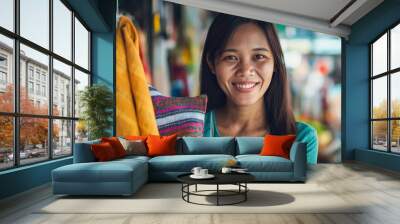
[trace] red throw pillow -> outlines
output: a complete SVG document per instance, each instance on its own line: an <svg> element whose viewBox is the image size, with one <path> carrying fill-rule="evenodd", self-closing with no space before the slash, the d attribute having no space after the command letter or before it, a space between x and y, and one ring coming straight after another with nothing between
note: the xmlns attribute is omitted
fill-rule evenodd
<svg viewBox="0 0 400 224"><path fill-rule="evenodd" d="M264 138L264 144L262 149L260 155L265 156L278 156L283 157L289 159L290 157L290 149L294 141L295 141L296 135L266 135Z"/></svg>
<svg viewBox="0 0 400 224"><path fill-rule="evenodd" d="M148 156L155 157L153 156L170 155L175 155L176 153L176 142L177 136L178 135L174 134L173 135L165 136L160 136L150 135L148 136L146 141L148 149Z"/></svg>
<svg viewBox="0 0 400 224"><path fill-rule="evenodd" d="M101 140L101 142L106 142L110 143L115 152L115 154L117 157L118 158L125 157L126 155L126 151L123 147L123 145L122 145L117 137L103 137Z"/></svg>
<svg viewBox="0 0 400 224"><path fill-rule="evenodd" d="M117 158L117 157L113 148L111 144L107 142L103 142L98 144L93 144L91 145L91 149L97 161L107 161L112 160Z"/></svg>

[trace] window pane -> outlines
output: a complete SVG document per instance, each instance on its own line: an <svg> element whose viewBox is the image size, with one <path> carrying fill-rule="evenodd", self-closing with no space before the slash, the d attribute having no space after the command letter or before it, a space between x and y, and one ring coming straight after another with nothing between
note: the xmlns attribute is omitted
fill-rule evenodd
<svg viewBox="0 0 400 224"><path fill-rule="evenodd" d="M0 166L0 170L3 169L7 168L12 167L14 163L13 148L13 118L9 116L0 116Z"/></svg>
<svg viewBox="0 0 400 224"><path fill-rule="evenodd" d="M372 67L373 65L373 75L376 75L387 71L387 33L380 38L373 44L373 53L372 51L373 57L372 55L373 62Z"/></svg>
<svg viewBox="0 0 400 224"><path fill-rule="evenodd" d="M391 147L391 151L393 152L400 153L400 120L393 120L395 121L391 121L391 142L392 140Z"/></svg>
<svg viewBox="0 0 400 224"><path fill-rule="evenodd" d="M394 117L400 118L400 76L400 72L398 72L396 73L391 75L391 116Z"/></svg>
<svg viewBox="0 0 400 224"><path fill-rule="evenodd" d="M75 63L83 67L84 68L89 69L89 33L86 29L80 22L76 17L75 20Z"/></svg>
<svg viewBox="0 0 400 224"><path fill-rule="evenodd" d="M58 157L72 154L72 121L70 120L53 120L53 157Z"/></svg>
<svg viewBox="0 0 400 224"><path fill-rule="evenodd" d="M37 51L22 44L21 43L20 76L21 87L20 90L20 108L22 113L29 114L35 114L48 115L48 106L49 102L48 91L48 63L49 59L48 56Z"/></svg>
<svg viewBox="0 0 400 224"><path fill-rule="evenodd" d="M0 3L0 26L7 29L11 31L14 31L13 24L14 24L13 21L14 13L13 0L1 0Z"/></svg>
<svg viewBox="0 0 400 224"><path fill-rule="evenodd" d="M80 96L81 92L85 89L85 87L89 85L89 75L80 71L81 70L75 69L75 117L80 117L81 112L80 101Z"/></svg>
<svg viewBox="0 0 400 224"><path fill-rule="evenodd" d="M70 60L71 60L71 47L72 45L71 41L72 35L72 23L71 25L72 12L59 0L53 0L53 18L54 16L53 25L53 51L58 54Z"/></svg>
<svg viewBox="0 0 400 224"><path fill-rule="evenodd" d="M20 0L20 31L22 36L31 41L43 47L48 48L49 42L49 0L34 0L36 1L28 0Z"/></svg>
<svg viewBox="0 0 400 224"><path fill-rule="evenodd" d="M387 77L386 76L373 80L373 87L372 91L373 99L373 118L387 118Z"/></svg>
<svg viewBox="0 0 400 224"><path fill-rule="evenodd" d="M79 142L83 142L88 140L88 131L86 123L82 120L77 120L79 121L75 121L75 143Z"/></svg>
<svg viewBox="0 0 400 224"><path fill-rule="evenodd" d="M400 24L391 30L391 69L394 69L400 67Z"/></svg>
<svg viewBox="0 0 400 224"><path fill-rule="evenodd" d="M55 59L53 61L53 93L52 91L53 97L53 115L67 117L72 117L72 83L71 66L65 64Z"/></svg>
<svg viewBox="0 0 400 224"><path fill-rule="evenodd" d="M48 149L48 119L39 118L22 117L20 120L20 164L26 164L48 159L49 158Z"/></svg>
<svg viewBox="0 0 400 224"><path fill-rule="evenodd" d="M372 134L373 144L373 149L385 151L387 151L387 121L373 121L372 124L372 128L373 136Z"/></svg>
<svg viewBox="0 0 400 224"><path fill-rule="evenodd" d="M13 61L13 40L2 35L0 35L0 111L5 112L14 112L14 84Z"/></svg>

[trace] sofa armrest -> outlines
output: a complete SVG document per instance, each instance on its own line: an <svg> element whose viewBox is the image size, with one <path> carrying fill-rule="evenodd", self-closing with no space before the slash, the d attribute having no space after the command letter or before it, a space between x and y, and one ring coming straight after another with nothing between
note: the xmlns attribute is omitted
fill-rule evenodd
<svg viewBox="0 0 400 224"><path fill-rule="evenodd" d="M95 162L96 160L91 150L91 145L94 144L100 143L100 141L99 140L95 140L93 141L84 142L80 143L76 143L74 144L73 163L78 163Z"/></svg>
<svg viewBox="0 0 400 224"><path fill-rule="evenodd" d="M306 143L298 142L294 142L292 145L290 152L290 159L294 164L293 176L295 181L305 181L306 179L307 164L307 160Z"/></svg>

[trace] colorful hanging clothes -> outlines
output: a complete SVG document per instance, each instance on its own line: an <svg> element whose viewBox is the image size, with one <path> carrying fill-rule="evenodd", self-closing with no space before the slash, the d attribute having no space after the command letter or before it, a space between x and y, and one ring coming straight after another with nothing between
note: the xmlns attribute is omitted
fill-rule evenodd
<svg viewBox="0 0 400 224"><path fill-rule="evenodd" d="M116 130L117 136L136 135L159 135L152 102L142 62L140 58L139 36L137 31L131 20L127 17L124 16L120 17L116 33L116 64L117 62L116 72Z"/></svg>

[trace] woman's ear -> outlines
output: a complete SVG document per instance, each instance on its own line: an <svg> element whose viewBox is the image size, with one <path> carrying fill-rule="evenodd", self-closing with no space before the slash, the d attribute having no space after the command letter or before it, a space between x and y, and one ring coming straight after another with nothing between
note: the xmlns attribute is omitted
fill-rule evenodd
<svg viewBox="0 0 400 224"><path fill-rule="evenodd" d="M214 75L215 73L215 68L214 63L210 61L209 57L207 57L207 63L210 70Z"/></svg>

